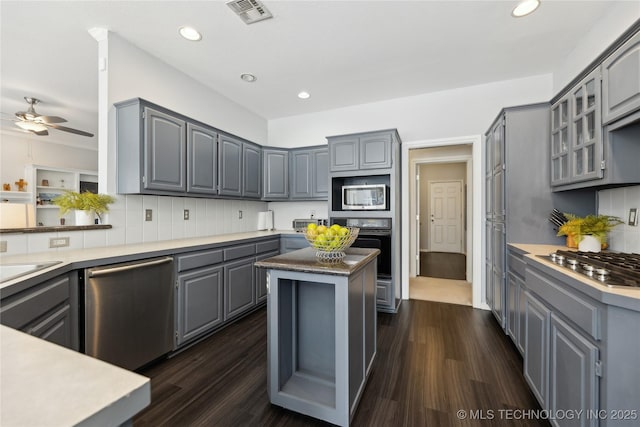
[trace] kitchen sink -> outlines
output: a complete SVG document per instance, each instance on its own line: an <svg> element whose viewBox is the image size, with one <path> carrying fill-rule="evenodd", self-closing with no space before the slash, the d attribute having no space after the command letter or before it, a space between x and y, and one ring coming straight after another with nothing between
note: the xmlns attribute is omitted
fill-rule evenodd
<svg viewBox="0 0 640 427"><path fill-rule="evenodd" d="M22 276L33 273L59 263L62 261L52 261L54 262L38 263L27 263L5 264L0 265L0 283L15 279Z"/></svg>

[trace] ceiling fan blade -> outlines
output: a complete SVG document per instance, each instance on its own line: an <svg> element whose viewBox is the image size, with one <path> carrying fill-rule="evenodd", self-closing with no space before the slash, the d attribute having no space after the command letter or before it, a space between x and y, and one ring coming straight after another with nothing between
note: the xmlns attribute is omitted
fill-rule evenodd
<svg viewBox="0 0 640 427"><path fill-rule="evenodd" d="M67 120L61 117L57 116L46 116L38 115L40 116L36 117L35 121L39 122L43 122L47 124L54 123L60 123L67 122Z"/></svg>
<svg viewBox="0 0 640 427"><path fill-rule="evenodd" d="M93 134L83 131L67 127L54 124L46 124L46 126L63 131L83 136L91 137L95 136Z"/></svg>
<svg viewBox="0 0 640 427"><path fill-rule="evenodd" d="M33 133L39 136L45 136L49 134L47 130L40 131L36 131L30 130L29 132Z"/></svg>

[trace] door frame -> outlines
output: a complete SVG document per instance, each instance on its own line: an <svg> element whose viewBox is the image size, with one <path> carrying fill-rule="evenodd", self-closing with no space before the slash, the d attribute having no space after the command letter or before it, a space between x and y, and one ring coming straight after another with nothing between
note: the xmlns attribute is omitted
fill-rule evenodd
<svg viewBox="0 0 640 427"><path fill-rule="evenodd" d="M471 156L454 156L445 159L439 158L434 160L450 162L467 162L467 278L472 284L472 304L474 308L489 309L483 297L482 240L483 227L482 202L482 187L483 183L482 166L482 135L472 135L451 138L406 142L401 143L402 164L408 166L403 168L401 179L403 188L408 190L403 192L407 197L402 197L402 293L404 300L409 298L409 278L415 276L415 246L411 247L413 240L410 235L416 232L415 225L415 208L411 210L410 201L413 197L410 185L412 178L415 184L416 165L409 162L409 150L421 148L448 147L459 145L471 145L472 151Z"/></svg>

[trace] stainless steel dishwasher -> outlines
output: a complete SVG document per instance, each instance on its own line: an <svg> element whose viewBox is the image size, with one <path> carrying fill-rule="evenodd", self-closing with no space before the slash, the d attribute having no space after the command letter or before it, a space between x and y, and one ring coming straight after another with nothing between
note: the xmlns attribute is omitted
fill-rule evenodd
<svg viewBox="0 0 640 427"><path fill-rule="evenodd" d="M164 257L140 261L98 267L85 270L84 321L84 346L86 354L130 370L134 370L155 359L173 350L174 310L173 267L173 257Z"/></svg>

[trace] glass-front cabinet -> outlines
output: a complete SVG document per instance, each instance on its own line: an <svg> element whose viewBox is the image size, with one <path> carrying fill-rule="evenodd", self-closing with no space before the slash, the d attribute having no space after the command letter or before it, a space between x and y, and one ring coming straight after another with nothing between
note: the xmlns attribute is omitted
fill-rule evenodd
<svg viewBox="0 0 640 427"><path fill-rule="evenodd" d="M553 105L551 111L551 184L555 186L601 178L602 145L601 126L601 77L599 67L590 74L571 90L568 94Z"/></svg>

